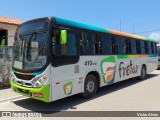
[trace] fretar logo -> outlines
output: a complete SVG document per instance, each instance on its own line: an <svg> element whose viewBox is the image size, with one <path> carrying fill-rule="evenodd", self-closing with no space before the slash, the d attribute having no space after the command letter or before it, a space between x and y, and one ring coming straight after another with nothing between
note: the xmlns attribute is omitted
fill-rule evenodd
<svg viewBox="0 0 160 120"><path fill-rule="evenodd" d="M127 65L123 63L125 62L120 62L119 67L118 71L119 69L119 74L120 78L123 76L121 75L126 76L126 75L129 76L130 74L134 74L138 72L138 67L140 66L136 65L133 65L131 60L130 59L130 64L126 66Z"/></svg>

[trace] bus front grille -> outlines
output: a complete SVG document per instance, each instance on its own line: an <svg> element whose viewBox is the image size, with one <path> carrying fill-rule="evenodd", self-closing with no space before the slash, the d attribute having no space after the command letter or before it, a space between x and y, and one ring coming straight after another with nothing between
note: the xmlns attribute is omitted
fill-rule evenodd
<svg viewBox="0 0 160 120"><path fill-rule="evenodd" d="M26 90L18 88L18 91L25 94L29 95L29 90Z"/></svg>
<svg viewBox="0 0 160 120"><path fill-rule="evenodd" d="M27 75L14 73L17 78L25 80L30 80L34 78L36 76L34 75Z"/></svg>

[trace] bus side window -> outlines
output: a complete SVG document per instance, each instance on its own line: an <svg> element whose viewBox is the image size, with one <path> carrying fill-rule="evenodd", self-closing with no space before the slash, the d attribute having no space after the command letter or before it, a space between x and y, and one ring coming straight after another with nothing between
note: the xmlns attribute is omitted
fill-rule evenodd
<svg viewBox="0 0 160 120"><path fill-rule="evenodd" d="M129 38L128 43L128 52L129 50L128 54L131 54L131 40Z"/></svg>
<svg viewBox="0 0 160 120"><path fill-rule="evenodd" d="M116 54L122 54L120 55L125 54L126 54L125 46L126 48L125 43L124 37L118 36L116 38Z"/></svg>
<svg viewBox="0 0 160 120"><path fill-rule="evenodd" d="M80 52L83 56L83 54L87 55L92 54L92 41L90 39L91 35L90 37L90 33L85 31L86 32L82 31L84 32L80 32Z"/></svg>
<svg viewBox="0 0 160 120"><path fill-rule="evenodd" d="M96 34L92 33L92 44L93 50L93 54L103 54L103 44L104 36L103 35L99 33L100 34Z"/></svg>
<svg viewBox="0 0 160 120"><path fill-rule="evenodd" d="M54 38L52 38L52 46L53 48L51 49L54 49L53 52L55 55L61 55L61 51L60 38L60 30L54 30Z"/></svg>
<svg viewBox="0 0 160 120"><path fill-rule="evenodd" d="M145 46L144 41L140 41L140 44L141 54L145 54L146 53L146 49Z"/></svg>
<svg viewBox="0 0 160 120"><path fill-rule="evenodd" d="M94 54L102 54L102 47L103 35L99 34L92 33L92 39L91 37L92 41L92 45L93 51L92 49L93 53Z"/></svg>
<svg viewBox="0 0 160 120"><path fill-rule="evenodd" d="M128 42L127 38L125 38L124 43L125 43L124 46L124 53L127 54L127 48Z"/></svg>
<svg viewBox="0 0 160 120"><path fill-rule="evenodd" d="M115 38L116 40L115 36L111 36L112 46L112 54L117 54L118 50L117 49L116 41Z"/></svg>
<svg viewBox="0 0 160 120"><path fill-rule="evenodd" d="M151 49L153 55L154 53L154 44L155 43L151 42Z"/></svg>
<svg viewBox="0 0 160 120"><path fill-rule="evenodd" d="M131 39L131 54L137 54L137 50L136 43L135 39Z"/></svg>
<svg viewBox="0 0 160 120"><path fill-rule="evenodd" d="M67 54L67 56L76 56L77 54L77 34L73 32L68 32L67 37L68 39L67 44L66 48L67 47L65 51Z"/></svg>
<svg viewBox="0 0 160 120"><path fill-rule="evenodd" d="M109 55L112 53L112 47L110 46L112 46L111 42L112 44L111 39L109 34L105 34L104 40L103 43L103 53Z"/></svg>
<svg viewBox="0 0 160 120"><path fill-rule="evenodd" d="M112 54L112 49L111 38L109 34L104 34L104 38L103 42L102 47L103 54L108 55Z"/></svg>
<svg viewBox="0 0 160 120"><path fill-rule="evenodd" d="M125 51L126 54L131 54L131 42L129 38L125 38L125 49L126 53Z"/></svg>
<svg viewBox="0 0 160 120"><path fill-rule="evenodd" d="M98 47L96 38L96 34L92 33L92 42L93 54L98 54Z"/></svg>
<svg viewBox="0 0 160 120"><path fill-rule="evenodd" d="M136 46L137 54L141 54L140 41L138 40L136 40Z"/></svg>
<svg viewBox="0 0 160 120"><path fill-rule="evenodd" d="M97 43L98 47L97 45L98 49L98 54L102 54L103 53L102 48L103 50L102 45L102 44L104 37L102 34L97 34Z"/></svg>
<svg viewBox="0 0 160 120"><path fill-rule="evenodd" d="M99 54L102 54L102 39L103 41L102 37L104 37L100 34L99 36L98 34L98 46L99 50L98 48Z"/></svg>
<svg viewBox="0 0 160 120"><path fill-rule="evenodd" d="M154 50L155 52L153 53L157 54L157 46L155 42L154 45Z"/></svg>
<svg viewBox="0 0 160 120"><path fill-rule="evenodd" d="M80 32L80 50L81 54L85 54L85 33L84 32Z"/></svg>
<svg viewBox="0 0 160 120"><path fill-rule="evenodd" d="M144 42L145 50L145 54L148 54L149 53L148 49L148 45L147 42Z"/></svg>
<svg viewBox="0 0 160 120"><path fill-rule="evenodd" d="M151 46L151 42L148 42L148 53L151 54L152 54Z"/></svg>
<svg viewBox="0 0 160 120"><path fill-rule="evenodd" d="M73 56L77 55L77 34L75 32L71 31L68 30L67 33L67 40L66 44L61 44L60 40L60 36L61 32L60 30L54 30L54 37L52 37L52 53L57 56Z"/></svg>

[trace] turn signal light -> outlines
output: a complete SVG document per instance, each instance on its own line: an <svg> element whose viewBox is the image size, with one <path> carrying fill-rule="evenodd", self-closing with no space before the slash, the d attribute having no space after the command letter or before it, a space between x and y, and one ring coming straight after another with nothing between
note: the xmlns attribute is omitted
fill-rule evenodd
<svg viewBox="0 0 160 120"><path fill-rule="evenodd" d="M47 79L47 76L42 76L43 79Z"/></svg>

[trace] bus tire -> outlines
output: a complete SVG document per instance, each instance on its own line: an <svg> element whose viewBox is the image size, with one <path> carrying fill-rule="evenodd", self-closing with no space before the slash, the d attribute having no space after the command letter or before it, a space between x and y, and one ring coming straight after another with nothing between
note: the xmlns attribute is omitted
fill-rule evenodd
<svg viewBox="0 0 160 120"><path fill-rule="evenodd" d="M97 89L97 81L95 76L91 74L87 75L87 76L84 83L84 93L83 91L82 95L84 98L89 98L93 97L96 93Z"/></svg>
<svg viewBox="0 0 160 120"><path fill-rule="evenodd" d="M140 80L144 80L146 77L146 67L143 65L141 69L141 76L139 78Z"/></svg>

